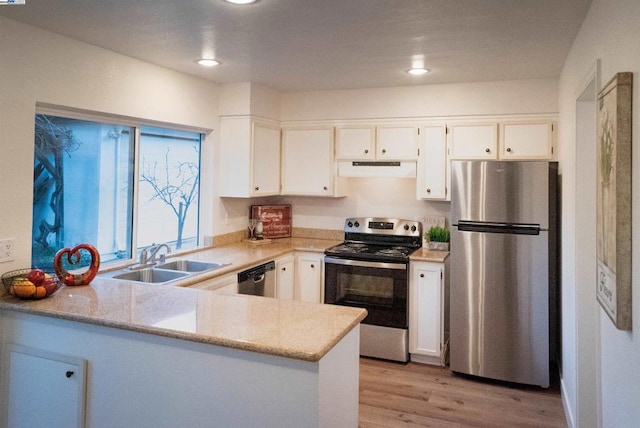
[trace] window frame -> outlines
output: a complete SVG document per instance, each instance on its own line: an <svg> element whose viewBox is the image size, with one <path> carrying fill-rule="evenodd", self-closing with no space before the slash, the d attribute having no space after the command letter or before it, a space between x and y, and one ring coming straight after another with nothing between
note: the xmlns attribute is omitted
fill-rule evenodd
<svg viewBox="0 0 640 428"><path fill-rule="evenodd" d="M202 233L203 209L204 204L211 202L208 193L202 191L203 179L205 171L203 167L203 155L208 136L213 130L173 123L141 119L106 113L94 112L39 103L36 103L33 117L40 114L65 118L97 122L108 125L132 127L134 132L133 151L134 164L133 168L132 219L131 258L115 260L104 263L109 269L127 266L137 262L139 253L138 248L138 228L140 172L141 127L148 127L164 128L181 131L201 134L199 159L198 218L197 228L198 232L196 247L174 251L173 255L191 252L201 247L204 241L204 237ZM35 136L35 123L33 133Z"/></svg>

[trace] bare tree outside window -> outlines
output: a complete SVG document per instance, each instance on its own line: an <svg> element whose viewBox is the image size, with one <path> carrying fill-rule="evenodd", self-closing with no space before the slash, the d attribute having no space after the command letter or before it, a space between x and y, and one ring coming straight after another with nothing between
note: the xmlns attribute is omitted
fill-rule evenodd
<svg viewBox="0 0 640 428"><path fill-rule="evenodd" d="M189 209L198 198L199 188L199 164L191 161L171 161L170 148L166 148L163 164L157 161L148 162L143 158L140 180L153 188L152 200L159 200L169 207L175 215L177 223L176 249L180 249L182 245L184 227ZM199 147L193 146L194 151L199 155Z"/></svg>

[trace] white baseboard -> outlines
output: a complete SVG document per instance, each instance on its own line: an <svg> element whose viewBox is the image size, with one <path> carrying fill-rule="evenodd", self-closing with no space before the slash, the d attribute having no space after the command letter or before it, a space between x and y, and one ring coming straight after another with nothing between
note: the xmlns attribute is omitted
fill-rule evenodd
<svg viewBox="0 0 640 428"><path fill-rule="evenodd" d="M570 405L567 400L567 394L564 381L561 377L560 381L561 391L561 397L564 410L565 414L566 421L569 428L575 428L575 418L572 411L572 407Z"/></svg>

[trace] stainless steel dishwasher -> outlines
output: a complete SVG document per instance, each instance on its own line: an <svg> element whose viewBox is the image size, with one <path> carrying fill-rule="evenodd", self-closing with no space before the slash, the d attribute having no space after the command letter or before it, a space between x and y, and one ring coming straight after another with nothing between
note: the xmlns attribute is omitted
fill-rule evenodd
<svg viewBox="0 0 640 428"><path fill-rule="evenodd" d="M238 273L238 293L241 294L271 297L275 297L275 261L271 261L261 265L259 265Z"/></svg>

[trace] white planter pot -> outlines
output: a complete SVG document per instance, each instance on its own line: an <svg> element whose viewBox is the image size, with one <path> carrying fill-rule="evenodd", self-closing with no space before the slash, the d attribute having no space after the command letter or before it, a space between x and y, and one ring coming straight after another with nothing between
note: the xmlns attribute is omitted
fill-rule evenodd
<svg viewBox="0 0 640 428"><path fill-rule="evenodd" d="M428 245L429 250L442 251L449 251L449 242L429 242Z"/></svg>

